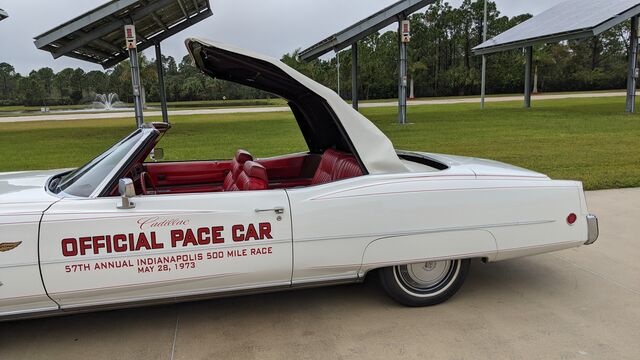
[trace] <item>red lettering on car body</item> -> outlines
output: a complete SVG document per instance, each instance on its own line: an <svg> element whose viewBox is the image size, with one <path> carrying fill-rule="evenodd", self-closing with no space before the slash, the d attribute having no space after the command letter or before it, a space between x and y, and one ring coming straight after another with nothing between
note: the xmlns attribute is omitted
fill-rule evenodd
<svg viewBox="0 0 640 360"><path fill-rule="evenodd" d="M142 249L151 250L152 248L150 243L147 237L144 233L139 233L135 248L134 248L130 250L138 251Z"/></svg>
<svg viewBox="0 0 640 360"><path fill-rule="evenodd" d="M113 236L113 247L116 253L117 252L126 252L127 250L126 240L127 242L127 236L123 234L118 234Z"/></svg>
<svg viewBox="0 0 640 360"><path fill-rule="evenodd" d="M244 226L242 225L234 225L232 228L232 237L234 242L240 242L245 240L245 237L243 232L244 230Z"/></svg>
<svg viewBox="0 0 640 360"><path fill-rule="evenodd" d="M271 234L271 224L269 223L260 223L259 225L260 239L273 239L272 235Z"/></svg>
<svg viewBox="0 0 640 360"><path fill-rule="evenodd" d="M105 239L105 236L96 236L92 238L93 246L93 253L96 255L100 253L99 249L104 248L106 248L106 244L104 243Z"/></svg>
<svg viewBox="0 0 640 360"><path fill-rule="evenodd" d="M106 235L105 237L106 247L106 251L109 255L110 254L113 252L112 245L112 238L110 235Z"/></svg>
<svg viewBox="0 0 640 360"><path fill-rule="evenodd" d="M182 242L184 238L184 232L181 230L172 230L171 233L171 244L173 248L177 247L177 243L180 242Z"/></svg>
<svg viewBox="0 0 640 360"><path fill-rule="evenodd" d="M259 240L258 234L254 225L253 224L249 224L249 225L247 228L246 236L245 239L246 241L253 240Z"/></svg>
<svg viewBox="0 0 640 360"><path fill-rule="evenodd" d="M79 239L79 246L80 254L84 256L85 255L87 250L91 249L91 237L82 237L80 238Z"/></svg>
<svg viewBox="0 0 640 360"><path fill-rule="evenodd" d="M197 236L198 244L201 245L207 245L211 243L210 230L209 228L199 228L197 231Z"/></svg>
<svg viewBox="0 0 640 360"><path fill-rule="evenodd" d="M224 242L225 239L222 236L222 232L224 229L224 227L220 226L219 226L211 228L213 240L212 243L215 244L225 243Z"/></svg>
<svg viewBox="0 0 640 360"><path fill-rule="evenodd" d="M73 257L78 255L78 251L77 240L74 238L66 238L68 239L63 239L61 243L62 245L62 250L63 256L68 257Z"/></svg>
<svg viewBox="0 0 640 360"><path fill-rule="evenodd" d="M163 249L164 247L164 243L158 243L157 241L156 234L155 232L151 232L150 235L151 237L151 241L152 249L156 250L159 249Z"/></svg>
<svg viewBox="0 0 640 360"><path fill-rule="evenodd" d="M182 246L185 247L188 245L198 246L196 245L198 245L198 241L197 241L194 233L193 230L189 229L187 229L184 236L184 241Z"/></svg>

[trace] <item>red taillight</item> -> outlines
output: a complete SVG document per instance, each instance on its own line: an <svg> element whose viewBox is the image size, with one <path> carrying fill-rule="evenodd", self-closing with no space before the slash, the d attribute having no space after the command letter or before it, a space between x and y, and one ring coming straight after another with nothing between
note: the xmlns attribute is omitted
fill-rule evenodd
<svg viewBox="0 0 640 360"><path fill-rule="evenodd" d="M567 218L567 222L569 225L573 225L577 220L577 215L573 213L570 213Z"/></svg>

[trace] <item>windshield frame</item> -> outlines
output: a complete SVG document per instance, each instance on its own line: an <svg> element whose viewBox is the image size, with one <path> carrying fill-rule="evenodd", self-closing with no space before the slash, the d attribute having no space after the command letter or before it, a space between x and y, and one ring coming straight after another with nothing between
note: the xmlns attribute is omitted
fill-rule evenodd
<svg viewBox="0 0 640 360"><path fill-rule="evenodd" d="M128 153L122 158L96 187L88 197L80 196L68 193L62 190L56 194L62 197L65 197L85 199L98 198L104 191L105 187L112 183L114 177L122 171L123 167L130 163L130 162L148 142L153 136L158 134L159 132L152 127L142 127L132 132L87 163L71 171L72 172L79 170L88 166L108 152L121 145L126 140L132 137L135 133L140 132L142 135ZM59 174L65 176L71 173L69 172L65 172L67 173ZM81 175L76 181L82 177Z"/></svg>

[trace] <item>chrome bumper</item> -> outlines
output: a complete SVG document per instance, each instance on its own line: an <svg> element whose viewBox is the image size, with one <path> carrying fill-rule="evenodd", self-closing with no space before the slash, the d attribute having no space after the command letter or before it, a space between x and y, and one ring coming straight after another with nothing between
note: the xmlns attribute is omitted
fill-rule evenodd
<svg viewBox="0 0 640 360"><path fill-rule="evenodd" d="M590 214L587 217L588 236L588 240L583 244L586 245L590 245L594 243L598 238L599 234L599 228L597 216Z"/></svg>

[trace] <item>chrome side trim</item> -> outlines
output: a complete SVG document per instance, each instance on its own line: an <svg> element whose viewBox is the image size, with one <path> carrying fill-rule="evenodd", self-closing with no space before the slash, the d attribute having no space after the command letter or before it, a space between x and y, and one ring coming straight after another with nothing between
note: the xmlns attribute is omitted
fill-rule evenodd
<svg viewBox="0 0 640 360"><path fill-rule="evenodd" d="M594 243L598 239L599 235L599 227L598 220L596 216L592 214L587 215L588 238L584 245L590 245Z"/></svg>
<svg viewBox="0 0 640 360"><path fill-rule="evenodd" d="M556 221L554 220L539 220L535 221L525 221L508 223L460 226L441 228L422 229L416 230L396 232L378 233L371 233L355 234L335 236L298 238L293 242L298 243L313 241L340 240L359 238L372 238L377 239L395 237L445 232L492 229L494 228L537 225L553 223Z"/></svg>

